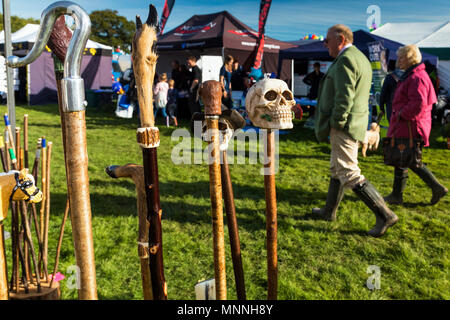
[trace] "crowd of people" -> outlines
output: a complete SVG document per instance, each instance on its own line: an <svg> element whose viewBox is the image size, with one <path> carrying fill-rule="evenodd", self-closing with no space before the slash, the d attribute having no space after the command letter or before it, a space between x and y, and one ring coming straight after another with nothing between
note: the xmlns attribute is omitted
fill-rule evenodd
<svg viewBox="0 0 450 320"><path fill-rule="evenodd" d="M186 64L182 64L177 60L172 61L172 71L170 77L165 73L159 75L155 75L154 98L154 111L155 119L159 113L165 118L166 124L168 127L172 119L175 126L178 126L177 118L179 106L179 96L185 96L181 93L186 92L188 101L187 105L190 116L197 112L201 112L201 102L197 95L198 88L202 81L202 74L201 70L197 64L197 59L193 56L189 56L186 60ZM230 54L224 58L224 63L219 72L219 80L222 84L224 91L222 99L225 107L231 109L233 105L232 98L232 91L243 91L246 89L247 79L242 67L237 59L233 58Z"/></svg>

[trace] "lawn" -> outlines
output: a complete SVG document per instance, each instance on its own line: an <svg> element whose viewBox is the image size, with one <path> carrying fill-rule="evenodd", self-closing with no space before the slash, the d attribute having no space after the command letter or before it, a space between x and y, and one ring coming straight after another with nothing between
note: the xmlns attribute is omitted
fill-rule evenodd
<svg viewBox="0 0 450 320"><path fill-rule="evenodd" d="M404 198L405 206L391 206L400 219L381 239L369 238L365 233L375 224L375 216L349 189L341 204L336 222L317 221L308 219L311 207L324 205L328 186L329 144L316 144L313 131L303 128L304 121L295 120L294 128L289 134L281 135L279 145L280 161L277 176L279 285L279 299L450 299L449 245L450 241L450 196L445 197L436 206L430 206L431 192L417 176L411 172ZM98 112L87 109L87 130L90 186L98 291L99 299L143 299L139 260L137 254L137 222L135 190L131 180L110 178L105 172L105 167L112 164L141 163L142 159L135 135L138 119L117 119L112 112ZM195 299L194 285L201 280L214 277L210 210L208 166L204 164L174 164L171 159L172 151L179 141L170 139L174 128L165 128L160 117L157 123L161 132L161 141L158 153L163 235L164 265L169 299ZM267 294L265 235L265 207L263 177L260 173L261 164L247 164L230 165L239 228L247 294L248 299L265 299ZM49 256L52 270L59 229L66 201L66 185L59 116L56 105L39 106L18 106L16 111L17 125L22 125L23 114L29 113L30 149L34 149L36 139L44 135L53 143ZM424 161L444 185L450 188L449 151L437 127L432 132L431 147L424 150ZM383 165L381 152L369 153L367 158L360 157L361 172L385 195L391 191L394 170ZM70 221L66 225L59 270L67 275L67 268L75 264ZM225 229L228 299L236 299L228 234ZM369 290L365 284L370 275L366 270L373 265L379 266L381 274L381 289ZM77 299L77 291L67 287L65 279L61 283L62 299ZM5 230L10 230L10 218L7 218ZM182 126L188 127L188 121L181 121ZM6 112L6 106L0 106L2 113ZM6 240L8 249L12 240ZM6 258L11 261L9 249Z"/></svg>

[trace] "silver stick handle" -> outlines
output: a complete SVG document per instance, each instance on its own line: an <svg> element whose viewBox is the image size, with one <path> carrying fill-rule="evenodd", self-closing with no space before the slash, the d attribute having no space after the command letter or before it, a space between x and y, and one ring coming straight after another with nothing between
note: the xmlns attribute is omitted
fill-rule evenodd
<svg viewBox="0 0 450 320"><path fill-rule="evenodd" d="M40 28L32 50L24 57L10 56L7 60L7 66L15 68L22 67L35 61L41 54L45 48L56 20L61 15L69 15L73 17L76 27L70 42L67 52L64 64L64 79L62 79L62 93L63 111L68 112L81 111L85 110L86 104L84 92L84 83L80 75L82 55L88 39L91 29L91 22L89 16L84 9L75 3L70 1L58 1L48 6L42 13L41 18Z"/></svg>

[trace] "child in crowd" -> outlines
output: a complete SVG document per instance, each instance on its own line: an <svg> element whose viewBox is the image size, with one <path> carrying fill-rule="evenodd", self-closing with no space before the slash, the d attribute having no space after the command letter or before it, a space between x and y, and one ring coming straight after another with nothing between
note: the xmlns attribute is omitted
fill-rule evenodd
<svg viewBox="0 0 450 320"><path fill-rule="evenodd" d="M177 113L178 90L174 88L175 82L172 78L168 82L169 87L168 94L167 109L169 117L173 119L174 121L175 126L178 126L176 115Z"/></svg>
<svg viewBox="0 0 450 320"><path fill-rule="evenodd" d="M169 87L167 81L167 75L168 74L164 73L159 76L159 81L156 85L154 89L155 105L154 111L155 123L156 121L156 117L158 113L159 110L161 110L163 116L164 118L165 116L167 128L169 125L169 118L166 112L166 107L168 100L168 93Z"/></svg>

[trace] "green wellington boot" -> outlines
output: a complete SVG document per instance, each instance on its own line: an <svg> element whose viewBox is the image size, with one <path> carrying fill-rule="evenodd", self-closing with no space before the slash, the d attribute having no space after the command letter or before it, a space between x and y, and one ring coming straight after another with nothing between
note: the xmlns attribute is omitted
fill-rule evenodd
<svg viewBox="0 0 450 320"><path fill-rule="evenodd" d="M403 202L403 192L406 186L406 185L408 178L408 169L404 169L396 167L395 166L394 173L394 177L393 190L388 196L384 197L384 199L387 203L401 205Z"/></svg>
<svg viewBox="0 0 450 320"><path fill-rule="evenodd" d="M374 227L368 232L369 235L375 237L379 237L383 235L389 227L393 226L398 220L398 218L387 206L383 198L376 189L369 181L365 180L365 181L357 185L352 189L356 194L374 213L376 217L376 223Z"/></svg>
<svg viewBox="0 0 450 320"><path fill-rule="evenodd" d="M336 221L336 214L339 204L343 197L344 193L344 189L339 180L340 179L330 178L329 187L326 202L325 208L313 208L312 213L315 218L330 221Z"/></svg>
<svg viewBox="0 0 450 320"><path fill-rule="evenodd" d="M432 192L432 198L430 202L432 206L433 205L436 204L440 199L448 193L448 189L439 183L439 182L431 172L425 165L421 165L423 166L419 168L411 168L411 170L415 173L431 188Z"/></svg>

